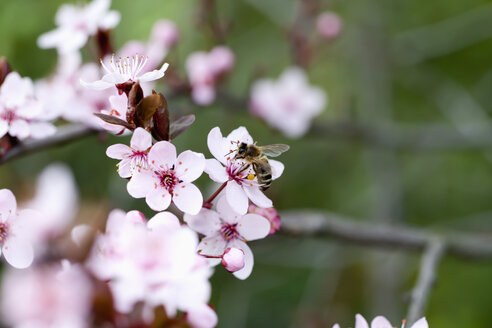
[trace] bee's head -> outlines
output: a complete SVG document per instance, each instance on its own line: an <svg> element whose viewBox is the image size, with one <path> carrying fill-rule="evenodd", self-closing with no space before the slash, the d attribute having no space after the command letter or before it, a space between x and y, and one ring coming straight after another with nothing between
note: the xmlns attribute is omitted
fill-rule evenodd
<svg viewBox="0 0 492 328"><path fill-rule="evenodd" d="M246 152L247 148L247 144L243 142L241 144L240 142L237 152L239 155L244 155Z"/></svg>

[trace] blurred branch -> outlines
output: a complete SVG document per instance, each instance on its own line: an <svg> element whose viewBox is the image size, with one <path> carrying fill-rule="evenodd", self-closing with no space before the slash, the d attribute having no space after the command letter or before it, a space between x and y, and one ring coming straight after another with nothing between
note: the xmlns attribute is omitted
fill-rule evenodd
<svg viewBox="0 0 492 328"><path fill-rule="evenodd" d="M396 63L400 65L414 65L429 59L445 55L470 46L492 37L492 4L487 4L471 10L463 14L444 20L440 22L411 30L398 35L394 41L392 46L395 57Z"/></svg>
<svg viewBox="0 0 492 328"><path fill-rule="evenodd" d="M73 141L89 135L95 134L98 131L83 125L73 124L60 127L55 135L43 139L26 141L27 142L22 142L8 150L8 151L4 156L0 157L0 165L18 157L43 150L49 148L66 144Z"/></svg>
<svg viewBox="0 0 492 328"><path fill-rule="evenodd" d="M445 244L439 239L435 239L429 243L422 257L417 283L412 292L411 301L408 312L407 317L408 322L407 323L409 327L417 320L423 316L426 308L430 292L436 280L439 263L445 251Z"/></svg>
<svg viewBox="0 0 492 328"><path fill-rule="evenodd" d="M412 251L418 251L424 249L438 237L446 246L446 254L466 260L492 260L492 239L479 234L451 233L441 233L402 226L379 225L357 222L353 219L344 218L335 214L312 211L290 211L281 213L282 223L282 231L287 234L297 236L308 236L331 237L356 244L384 248L390 248L394 247Z"/></svg>

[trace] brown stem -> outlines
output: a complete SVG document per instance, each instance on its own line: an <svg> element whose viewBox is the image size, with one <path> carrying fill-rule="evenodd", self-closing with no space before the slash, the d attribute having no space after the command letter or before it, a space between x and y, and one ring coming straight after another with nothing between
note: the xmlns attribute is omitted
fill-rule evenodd
<svg viewBox="0 0 492 328"><path fill-rule="evenodd" d="M208 200L203 203L203 207L209 209L213 206L212 202L226 186L229 181L229 180L225 182L218 188L218 189Z"/></svg>

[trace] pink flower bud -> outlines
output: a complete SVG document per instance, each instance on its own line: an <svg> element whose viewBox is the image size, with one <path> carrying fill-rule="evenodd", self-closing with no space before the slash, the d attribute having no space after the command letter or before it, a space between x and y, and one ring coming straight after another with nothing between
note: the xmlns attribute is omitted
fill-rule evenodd
<svg viewBox="0 0 492 328"><path fill-rule="evenodd" d="M225 268L228 271L232 273L242 269L243 268L245 264L244 259L244 253L241 249L235 248L227 248L224 252L221 263Z"/></svg>
<svg viewBox="0 0 492 328"><path fill-rule="evenodd" d="M179 38L179 31L175 23L169 20L163 19L155 23L152 30L151 41L161 43L164 47L169 48L176 44Z"/></svg>
<svg viewBox="0 0 492 328"><path fill-rule="evenodd" d="M231 70L234 65L235 61L235 57L233 52L227 47L223 46L217 46L211 50L209 54L210 62L213 66L213 71L214 69L215 74L219 75L227 72Z"/></svg>
<svg viewBox="0 0 492 328"><path fill-rule="evenodd" d="M317 30L320 35L324 38L328 39L332 39L338 36L341 31L343 26L343 22L341 18L335 13L331 12L326 12L321 14L320 14L317 20Z"/></svg>

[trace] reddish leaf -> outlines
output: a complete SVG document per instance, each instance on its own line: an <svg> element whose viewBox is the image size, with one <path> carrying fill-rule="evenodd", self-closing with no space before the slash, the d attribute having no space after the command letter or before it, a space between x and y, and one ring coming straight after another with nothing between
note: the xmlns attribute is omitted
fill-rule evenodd
<svg viewBox="0 0 492 328"><path fill-rule="evenodd" d="M134 123L135 115L136 108L137 106L143 98L143 91L138 81L132 85L130 90L127 95L128 95L128 106L126 117L127 115L127 121L131 123Z"/></svg>
<svg viewBox="0 0 492 328"><path fill-rule="evenodd" d="M131 124L114 116L98 113L93 114L108 123L122 126L132 131L136 128L134 124Z"/></svg>
<svg viewBox="0 0 492 328"><path fill-rule="evenodd" d="M152 94L144 98L140 101L136 107L135 113L134 122L137 127L146 127L160 105L162 100L160 96L156 94Z"/></svg>
<svg viewBox="0 0 492 328"><path fill-rule="evenodd" d="M164 140L168 141L169 139L170 126L168 105L165 97L161 94L159 94L160 100L159 106L158 106L154 115L153 116L153 121L152 134L156 140L161 141L159 140Z"/></svg>
<svg viewBox="0 0 492 328"><path fill-rule="evenodd" d="M188 129L195 120L195 116L192 114L181 117L177 120L173 122L172 123L170 127L170 140L174 139Z"/></svg>

